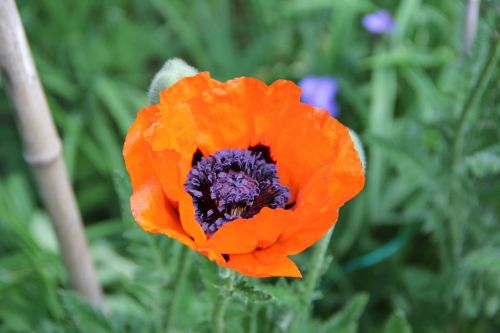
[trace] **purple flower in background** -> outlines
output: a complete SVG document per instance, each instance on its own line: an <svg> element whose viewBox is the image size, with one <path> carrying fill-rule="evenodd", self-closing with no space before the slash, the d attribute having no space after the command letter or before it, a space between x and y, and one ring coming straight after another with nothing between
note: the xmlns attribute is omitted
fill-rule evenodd
<svg viewBox="0 0 500 333"><path fill-rule="evenodd" d="M362 20L363 26L370 32L376 34L384 34L392 32L395 26L393 19L389 12L386 10L380 10L371 14L365 15Z"/></svg>
<svg viewBox="0 0 500 333"><path fill-rule="evenodd" d="M298 83L302 90L302 94L301 98L303 102L319 108L327 110L334 118L339 114L339 108L335 101L335 98L339 88L337 81L332 76L307 76Z"/></svg>

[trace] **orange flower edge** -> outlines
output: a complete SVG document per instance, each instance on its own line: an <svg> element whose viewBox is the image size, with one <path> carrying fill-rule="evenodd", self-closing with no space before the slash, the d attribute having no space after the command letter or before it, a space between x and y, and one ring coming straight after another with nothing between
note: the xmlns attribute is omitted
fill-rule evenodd
<svg viewBox="0 0 500 333"><path fill-rule="evenodd" d="M268 86L256 79L241 77L222 83L213 79L205 72L181 80L161 93L159 104L146 107L139 112L127 135L123 151L126 167L131 179L134 191L131 200L131 207L135 220L147 232L160 233L176 239L221 265L252 277L266 277L277 276L300 277L301 272L288 256L300 253L320 239L337 220L339 208L362 190L365 181L361 162L350 137L348 129L324 111L300 102L300 89L293 82L281 80Z"/></svg>

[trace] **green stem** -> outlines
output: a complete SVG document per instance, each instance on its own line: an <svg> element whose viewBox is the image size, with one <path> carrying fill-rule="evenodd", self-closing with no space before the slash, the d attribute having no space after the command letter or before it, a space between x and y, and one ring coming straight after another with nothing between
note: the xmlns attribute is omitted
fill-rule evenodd
<svg viewBox="0 0 500 333"><path fill-rule="evenodd" d="M231 293L233 288L234 277L234 273L232 270L228 270L228 277L223 280L221 284L223 288L220 292L219 296L214 306L212 319L213 325L213 333L224 333L224 328L225 324L224 317L227 306L229 301L231 297Z"/></svg>
<svg viewBox="0 0 500 333"><path fill-rule="evenodd" d="M471 113L475 108L477 102L482 95L496 67L497 62L500 55L500 40L497 34L493 37L494 43L490 50L490 53L488 59L484 65L477 81L466 101L461 112L456 136L455 136L453 144L453 166L455 167L460 161L463 149L464 140L467 128L467 121L469 118Z"/></svg>
<svg viewBox="0 0 500 333"><path fill-rule="evenodd" d="M319 282L324 261L325 257L331 237L334 228L331 228L320 241L316 244L313 255L311 259L311 264L303 285L303 290L301 300L303 309L308 311L310 305L312 301L312 297L315 290Z"/></svg>
<svg viewBox="0 0 500 333"><path fill-rule="evenodd" d="M249 304L249 318L248 333L258 333L257 317L259 308L258 308L257 304L253 303Z"/></svg>
<svg viewBox="0 0 500 333"><path fill-rule="evenodd" d="M176 317L179 300L183 285L185 281L191 265L191 251L186 246L182 246L180 250L179 261L177 272L173 281L173 292L168 308L166 324L166 331L171 332L174 327L174 322Z"/></svg>
<svg viewBox="0 0 500 333"><path fill-rule="evenodd" d="M476 109L476 105L478 101L484 93L498 62L500 55L500 39L495 31L493 38L493 44L490 50L488 58L484 64L476 83L467 98L461 111L458 125L452 148L452 171L456 171L459 164L462 158L464 147L464 142L467 130L470 126L469 119L472 112ZM456 218L454 213L453 218L447 219L450 241L449 242L450 246L449 253L451 262L447 264L453 268L458 263L462 251L463 241L463 227ZM450 207L456 206L457 194L452 188L449 197ZM447 263L450 260L444 259Z"/></svg>
<svg viewBox="0 0 500 333"><path fill-rule="evenodd" d="M334 228L332 227L315 246L308 271L303 283L301 292L299 296L299 301L298 308L290 310L291 317L290 322L286 325L287 327L286 331L294 332L294 327L299 321L304 320L309 316L310 308L313 298L313 294L319 282L328 247Z"/></svg>

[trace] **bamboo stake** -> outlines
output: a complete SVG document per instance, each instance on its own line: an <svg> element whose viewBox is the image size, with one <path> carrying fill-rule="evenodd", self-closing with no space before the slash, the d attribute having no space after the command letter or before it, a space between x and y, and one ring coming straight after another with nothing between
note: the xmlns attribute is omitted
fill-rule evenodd
<svg viewBox="0 0 500 333"><path fill-rule="evenodd" d="M468 0L465 12L464 23L463 49L464 55L469 55L471 48L474 43L476 36L479 18L480 0Z"/></svg>
<svg viewBox="0 0 500 333"><path fill-rule="evenodd" d="M7 91L15 109L18 127L23 142L24 158L29 165L36 181L41 198L51 217L58 241L63 260L69 275L70 286L97 306L102 306L102 293L96 275L84 234L84 229L80 214L62 157L61 143L57 133L37 74L18 11L14 0L0 0L0 65Z"/></svg>

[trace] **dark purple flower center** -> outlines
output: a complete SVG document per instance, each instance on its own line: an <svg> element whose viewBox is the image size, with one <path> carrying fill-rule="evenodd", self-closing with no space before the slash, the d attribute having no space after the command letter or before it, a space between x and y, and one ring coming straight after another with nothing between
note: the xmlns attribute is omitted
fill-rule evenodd
<svg viewBox="0 0 500 333"><path fill-rule="evenodd" d="M269 150L263 146L257 146L252 148L241 150L242 149L221 150L212 155L203 157L190 169L185 187L186 191L192 196L195 209L195 217L202 227L204 231L212 235L223 225L238 218L250 218L257 214L263 207L278 208L284 208L290 196L288 189L279 182L276 167L269 155Z"/></svg>

